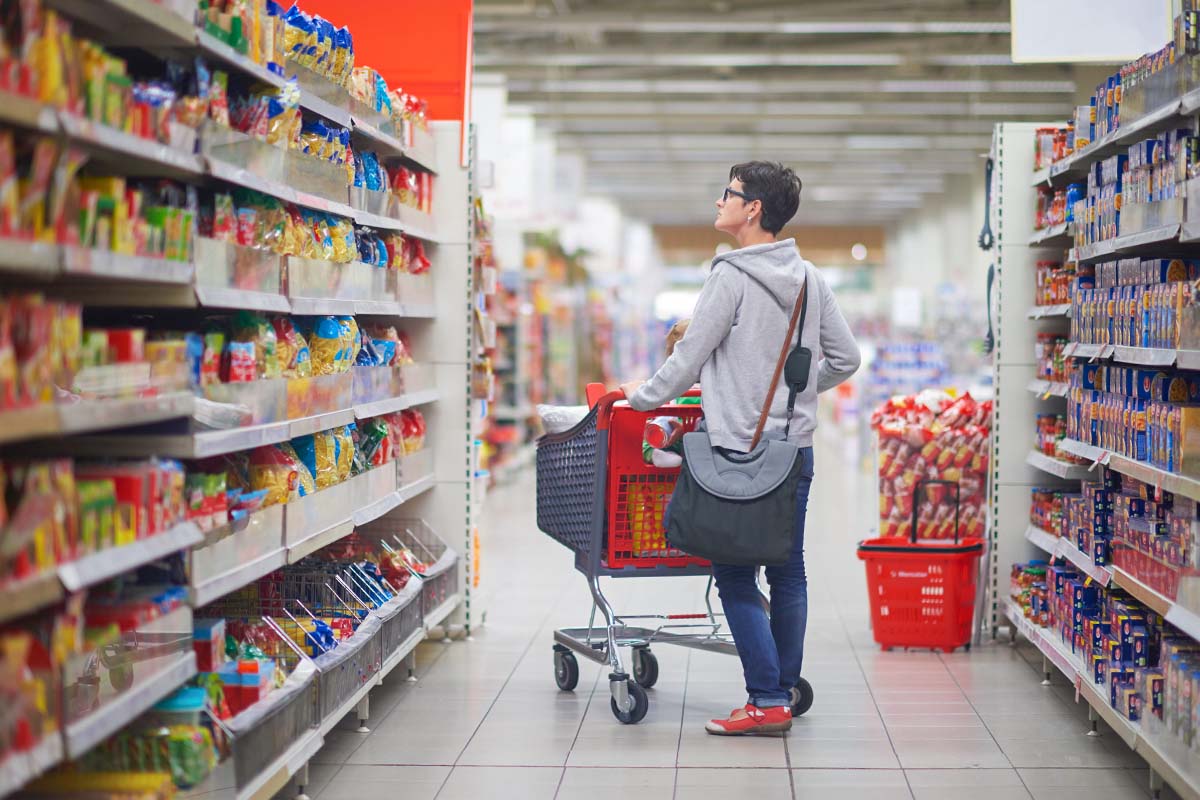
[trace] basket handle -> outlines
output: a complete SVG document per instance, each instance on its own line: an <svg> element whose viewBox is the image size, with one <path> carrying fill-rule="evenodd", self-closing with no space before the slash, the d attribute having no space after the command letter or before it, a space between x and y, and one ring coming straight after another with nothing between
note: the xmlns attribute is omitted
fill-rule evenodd
<svg viewBox="0 0 1200 800"><path fill-rule="evenodd" d="M587 404L589 408L595 407L604 397L608 393L606 386L602 383L589 383L586 387L586 396Z"/></svg>
<svg viewBox="0 0 1200 800"><path fill-rule="evenodd" d="M913 494L911 527L910 536L912 544L916 545L918 527L917 523L920 492L922 488L932 485L940 485L954 488L955 510L954 539L956 546L959 541L960 509L960 486L958 482L941 479L923 479L917 481L914 487Z"/></svg>

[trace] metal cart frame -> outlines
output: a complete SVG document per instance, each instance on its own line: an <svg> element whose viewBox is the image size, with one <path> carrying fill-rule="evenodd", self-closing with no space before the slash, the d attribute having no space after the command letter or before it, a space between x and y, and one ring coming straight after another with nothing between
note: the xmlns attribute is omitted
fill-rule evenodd
<svg viewBox="0 0 1200 800"><path fill-rule="evenodd" d="M646 690L654 686L659 676L658 661L650 649L653 642L736 656L736 645L723 624L724 615L714 612L711 600L713 581L710 565L700 561L682 566L664 566L647 557L647 566L608 567L604 558L607 541L607 506L609 487L610 426L616 402L625 398L621 392L604 393L603 386L588 385L589 415L568 431L543 435L537 443L537 519L540 530L575 552L575 568L584 574L594 601L588 626L555 630L554 635L555 680L560 690L571 691L578 685L579 669L576 654L610 668L611 710L618 721L631 725L643 719L650 705ZM617 614L601 589L600 578L666 577L708 576L704 613L678 614ZM803 715L814 701L811 685L802 677L792 692L792 715ZM632 675L627 673L619 650L624 646L632 649ZM683 407L667 406L653 413L669 415ZM603 617L603 625L596 625L597 610ZM763 595L764 607L769 611L769 600Z"/></svg>

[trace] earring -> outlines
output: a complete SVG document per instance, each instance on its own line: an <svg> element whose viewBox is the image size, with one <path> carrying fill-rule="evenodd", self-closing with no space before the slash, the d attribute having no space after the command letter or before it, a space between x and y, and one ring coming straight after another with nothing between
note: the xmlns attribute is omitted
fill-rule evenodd
<svg viewBox="0 0 1200 800"><path fill-rule="evenodd" d="M751 215L747 217L747 221L748 223L752 222L753 216L754 215Z"/></svg>

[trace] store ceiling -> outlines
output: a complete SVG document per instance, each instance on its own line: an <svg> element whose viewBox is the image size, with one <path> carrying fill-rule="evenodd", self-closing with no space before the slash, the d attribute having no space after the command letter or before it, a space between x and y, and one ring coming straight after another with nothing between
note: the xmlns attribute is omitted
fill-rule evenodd
<svg viewBox="0 0 1200 800"><path fill-rule="evenodd" d="M1009 58L1009 0L928 0L913 2L862 0L475 0L475 60L477 71L505 74L511 103L529 108L542 126L556 131L559 151L578 152L585 159L587 189L616 198L628 213L658 224L691 224L712 220L714 200L732 163L757 157L781 160L796 168L805 183L799 221L812 224L887 223L921 205L926 195L940 193L951 176L981 172L993 123L1003 120L1057 120L1067 117L1076 99L1086 94L1102 70L1068 65L1014 65Z"/></svg>

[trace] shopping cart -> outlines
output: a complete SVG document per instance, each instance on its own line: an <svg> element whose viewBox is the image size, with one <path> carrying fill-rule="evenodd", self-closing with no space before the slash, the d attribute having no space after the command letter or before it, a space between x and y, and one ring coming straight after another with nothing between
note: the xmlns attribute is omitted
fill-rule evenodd
<svg viewBox="0 0 1200 800"><path fill-rule="evenodd" d="M970 649L978 572L985 541L976 537L959 537L959 483L945 480L918 480L913 489L911 539L893 536L869 539L859 543L856 555L865 562L873 632L876 641L885 651L895 647L932 648L950 652L960 646ZM955 512L953 541L938 539L918 540L920 496L922 489L942 492L953 490Z"/></svg>
<svg viewBox="0 0 1200 800"><path fill-rule="evenodd" d="M644 464L642 447L645 422L658 415L682 419L685 429L694 428L702 413L698 405L672 404L650 412L638 412L622 402L621 392L606 393L603 385L593 384L587 390L590 413L569 431L544 435L537 443L537 516L539 529L574 552L576 568L586 576L594 603L588 626L554 631L555 679L560 690L573 691L580 677L576 654L608 667L612 714L622 723L633 724L644 718L650 704L646 690L654 686L659 676L658 661L650 649L654 642L734 655L737 647L723 625L723 615L713 612L711 564L670 547L661 523L679 471ZM599 578L708 576L704 613L617 615L601 590ZM804 714L814 701L812 687L802 677L792 692L793 716ZM619 650L624 646L632 649L632 676L626 672ZM603 625L596 625L597 610L603 617Z"/></svg>

